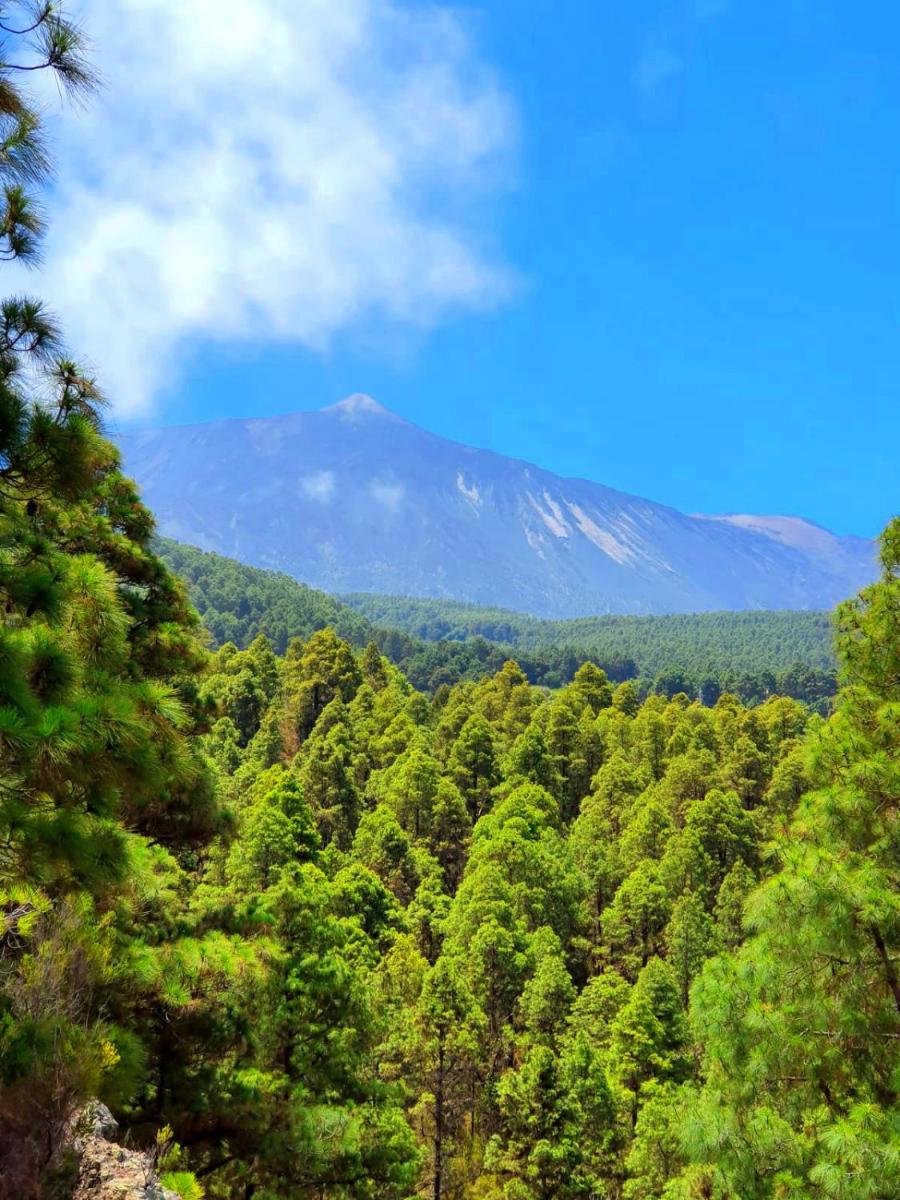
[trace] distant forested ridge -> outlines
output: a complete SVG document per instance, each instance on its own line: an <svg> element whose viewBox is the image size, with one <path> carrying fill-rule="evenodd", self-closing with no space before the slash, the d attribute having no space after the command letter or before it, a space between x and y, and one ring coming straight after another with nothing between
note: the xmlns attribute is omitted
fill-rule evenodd
<svg viewBox="0 0 900 1200"><path fill-rule="evenodd" d="M261 632L283 653L290 639L329 627L358 648L372 641L422 691L494 674L510 656L515 658L531 683L552 687L565 686L584 662L593 661L614 681L639 680L638 694L683 692L710 705L723 690L733 692L745 703L756 703L773 694L785 694L823 709L836 688L829 615L809 612L759 613L716 613L643 618L611 616L552 622L512 612L446 602L363 595L334 598L281 574L256 568L162 538L158 543L162 557L188 584L191 598L217 646L230 642L244 649Z"/></svg>
<svg viewBox="0 0 900 1200"><path fill-rule="evenodd" d="M337 597L377 626L396 628L426 641L463 640L479 637L519 650L578 647L598 660L634 661L639 674L653 676L677 662L686 668L745 671L759 670L761 664L774 671L798 662L825 670L835 667L831 614L806 610L718 612L656 616L607 615L563 620L547 620L508 610L449 601L355 593Z"/></svg>
<svg viewBox="0 0 900 1200"><path fill-rule="evenodd" d="M232 641L240 648L246 647L260 634L266 635L277 653L283 653L292 637L306 638L315 631L328 627L355 646L364 646L373 636L374 626L366 617L340 601L278 572L258 569L228 558L167 539L158 539L159 552L172 569L187 582L191 599L216 646Z"/></svg>

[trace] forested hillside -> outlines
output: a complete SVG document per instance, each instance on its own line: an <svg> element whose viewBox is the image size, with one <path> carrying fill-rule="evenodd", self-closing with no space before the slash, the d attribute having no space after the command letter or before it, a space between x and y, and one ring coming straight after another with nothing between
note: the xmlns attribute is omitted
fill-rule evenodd
<svg viewBox="0 0 900 1200"><path fill-rule="evenodd" d="M694 675L705 670L751 672L763 664L772 671L800 662L819 669L834 668L833 625L830 613L807 611L756 611L680 614L641 617L610 615L564 620L547 620L508 610L447 601L357 593L337 598L378 626L397 629L429 642L448 640L462 641L478 637L524 652L540 649L579 647L598 660L632 661L641 675L652 677L676 663Z"/></svg>
<svg viewBox="0 0 900 1200"><path fill-rule="evenodd" d="M764 846L802 793L807 768L800 741L811 720L801 704L776 698L751 712L725 697L712 710L656 696L640 706L630 684L612 687L597 667L583 666L571 684L551 698L531 687L514 662L480 683L464 683L427 701L371 647L360 657L327 629L291 646L281 661L261 639L245 651L220 649L202 693L222 714L205 741L238 821L230 852L214 855L201 887L207 911L235 913L282 893L298 864L305 864L305 892L292 891L293 930L310 928L297 906L337 915L344 932L335 951L349 992L329 996L326 1024L368 1030L364 1056L351 1060L373 1088L380 1081L416 1136L407 1166L433 1195L582 1195L648 1192L659 1170L641 1164L656 1153L657 1124L677 1112L676 1088L696 1077L686 1011L690 984L707 956L740 942L742 904L764 867ZM305 1083L311 1059L307 1039L323 1018L316 974L299 989L289 977L272 998L273 1016L255 1008L263 1027L280 1010L292 1013L290 1079ZM284 1089L282 1060L255 1041L239 1047L264 1074L254 1108ZM179 1138L186 1135L193 1082L173 1076L167 1114ZM309 945L285 941L280 954L310 964ZM354 987L369 1007L365 1022L349 1004ZM636 1132L652 1099L653 1134ZM202 1165L219 1150L195 1142ZM259 1115L268 1123L280 1120L276 1103ZM235 1163L221 1169L223 1181L241 1170Z"/></svg>
<svg viewBox="0 0 900 1200"><path fill-rule="evenodd" d="M374 627L368 619L340 601L278 572L262 570L161 537L156 543L161 557L187 583L192 601L216 646L230 641L245 649L259 634L265 635L278 653L283 653L291 638L307 636L328 626L355 646L362 647L373 637Z"/></svg>
<svg viewBox="0 0 900 1200"><path fill-rule="evenodd" d="M896 1090L900 999L892 964L898 942L898 856L890 840L898 778L897 738L889 715L896 702L900 526L885 541L886 580L840 614L846 682L837 714L828 725L791 700L775 698L750 711L725 695L711 708L654 695L641 706L630 683L614 687L590 664L552 698L532 687L512 661L493 677L424 698L370 646L360 657L328 630L291 645L281 661L261 639L245 651L220 649L202 692L221 714L205 741L237 818L233 848L213 855L199 890L219 912L238 913L284 891L302 863L304 891L293 893L294 917L280 954L313 969L318 936L310 913L335 915L344 933L329 942L345 992L322 999L317 974L287 980L269 1002L293 1018L290 1059L310 1105L310 1053L327 1053L306 1031L322 1027L366 1029L365 1052L352 1062L388 1104L378 1118L387 1124L403 1113L416 1145L392 1133L396 1178L439 1196L782 1196L789 1182L795 1195L888 1196L898 1161ZM263 1038L240 1052L262 1055L261 1096L279 1095L283 1061L267 1059ZM171 1092L171 1120L192 1108L189 1085ZM244 1168L233 1159L219 1171L223 1195ZM366 1019L350 1006L353 982L366 1003ZM218 1151L196 1142L202 1170ZM266 1109L265 1122L288 1119L275 1105Z"/></svg>
<svg viewBox="0 0 900 1200"><path fill-rule="evenodd" d="M746 703L757 703L774 694L787 694L825 710L836 688L830 616L814 613L731 613L641 618L607 617L558 622L541 620L503 610L487 610L465 605L369 595L336 599L275 572L265 571L162 538L158 544L163 559L188 583L189 593L216 645L229 641L245 649L257 634L264 633L280 653L291 639L330 626L358 648L372 640L422 691L494 673L513 655L531 683L557 688L570 681L583 662L599 664L613 681L634 680L641 696L653 690L670 696L682 691L711 705L722 691L732 691Z"/></svg>
<svg viewBox="0 0 900 1200"><path fill-rule="evenodd" d="M10 766L28 778L27 805L5 808L10 877L2 990L0 1146L13 1196L48 1197L65 1170L65 1115L88 1093L107 1100L138 1142L158 1141L164 1178L185 1197L544 1197L677 1198L819 1196L888 1197L897 1166L900 997L893 965L900 946L897 851L891 838L900 776L896 722L900 596L900 525L885 536L886 579L840 613L845 685L830 722L785 697L748 709L726 694L710 709L681 696L646 699L588 663L555 695L532 686L512 661L493 676L423 696L371 645L360 654L328 628L291 642L281 658L261 636L243 651L227 643L201 668L175 584L138 551L146 524L121 528L166 590L167 641L183 665L156 654L145 666L177 686L115 682L118 671L139 672L148 645L137 597L102 541L57 566L76 582L89 570L113 591L75 590L57 620L19 609L20 674L4 708L7 729L33 722ZM73 666L66 680L37 667L50 637ZM63 738L79 748L51 772L46 753ZM101 479L140 510L109 464ZM42 736L52 702L72 715Z"/></svg>

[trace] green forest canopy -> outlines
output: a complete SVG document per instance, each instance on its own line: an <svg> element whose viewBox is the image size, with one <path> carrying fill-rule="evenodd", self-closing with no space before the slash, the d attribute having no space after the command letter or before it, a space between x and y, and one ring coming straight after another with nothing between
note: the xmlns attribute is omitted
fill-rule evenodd
<svg viewBox="0 0 900 1200"><path fill-rule="evenodd" d="M460 640L481 637L519 651L577 647L597 660L620 658L634 661L638 674L651 677L675 663L686 669L701 663L704 669L752 671L761 665L773 671L798 662L821 669L834 668L833 629L830 613L814 611L753 611L643 616L608 615L561 620L542 619L507 610L452 601L358 593L339 596L340 600L378 626L398 629L427 641Z"/></svg>
<svg viewBox="0 0 900 1200"><path fill-rule="evenodd" d="M189 1196L220 1200L342 1197L570 1200L745 1199L873 1200L890 1195L898 1163L900 872L893 830L900 787L900 741L892 715L900 701L900 522L885 539L886 577L839 614L844 686L829 722L792 699L773 697L751 710L725 695L711 707L613 685L590 663L555 693L531 685L513 661L491 676L423 695L371 644L361 652L327 628L289 642L283 657L260 635L244 650L226 642L204 668L191 648L165 706L130 715L115 663L140 682L142 636L124 659L120 631L144 626L130 617L135 594L124 576L118 592L76 592L58 619L19 610L22 635L39 648L52 636L79 670L50 693L27 658L3 712L29 714L37 729L13 763L31 781L27 808L4 811L12 881L5 910L15 938L0 965L0 1148L18 1169L16 1196L43 1198L65 1164L62 1116L89 1092L109 1102L134 1139L160 1138L165 1179ZM49 702L72 709L67 735L111 737L93 715L98 703L138 724L117 758L78 749L75 796L70 773L41 774L41 726ZM67 571L107 570L114 545L93 535ZM170 646L190 645L190 613L167 607ZM84 857L84 834L96 830L109 845L99 862ZM136 807L128 782L129 745L145 786ZM156 740L180 773L166 779Z"/></svg>
<svg viewBox="0 0 900 1200"><path fill-rule="evenodd" d="M290 639L330 626L357 647L373 641L421 689L433 691L442 684L483 677L498 670L506 658L514 655L531 682L553 687L565 685L584 662L595 661L613 680L640 679L642 695L652 689L672 695L682 690L711 704L722 690L732 690L748 703L779 691L821 706L835 690L831 619L827 614L804 612L709 613L684 616L642 617L611 616L571 621L545 621L502 610L490 610L450 602L374 596L331 597L279 573L254 568L162 538L159 543L161 555L189 584L190 595L217 646L229 641L244 649L258 633L264 633L281 653Z"/></svg>

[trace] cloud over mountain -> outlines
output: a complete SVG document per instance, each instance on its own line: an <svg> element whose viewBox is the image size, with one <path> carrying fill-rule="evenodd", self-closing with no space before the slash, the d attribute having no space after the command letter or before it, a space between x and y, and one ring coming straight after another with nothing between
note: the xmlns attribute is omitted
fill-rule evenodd
<svg viewBox="0 0 900 1200"><path fill-rule="evenodd" d="M276 568L329 591L367 591L443 597L505 606L544 615L573 616L610 612L643 613L759 608L828 608L870 580L875 572L873 543L861 538L839 537L801 518L743 515L708 517L692 515L588 481L563 478L528 463L447 441L392 414L366 397L356 396L328 409L259 420L233 420L141 432L122 439L127 466L137 477L165 535L257 565Z"/></svg>
<svg viewBox="0 0 900 1200"><path fill-rule="evenodd" d="M203 0L173 5L163 0L84 0L81 8L105 74L105 90L86 111L67 112L42 291L60 312L73 348L96 366L118 412L144 412L173 377L190 345L209 341L251 346L267 341L290 341L321 349L341 331L384 326L426 330L455 312L490 308L507 296L514 278L490 247L484 201L506 180L515 124L509 101L473 47L461 18L450 9L362 0Z"/></svg>

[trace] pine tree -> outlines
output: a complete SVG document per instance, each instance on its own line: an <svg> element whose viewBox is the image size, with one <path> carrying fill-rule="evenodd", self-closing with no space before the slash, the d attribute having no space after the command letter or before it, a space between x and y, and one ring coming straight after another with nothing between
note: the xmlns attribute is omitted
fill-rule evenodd
<svg viewBox="0 0 900 1200"><path fill-rule="evenodd" d="M520 778L555 792L560 786L560 781L549 753L543 733L537 723L532 723L527 729L517 736L506 759L504 773L508 779Z"/></svg>
<svg viewBox="0 0 900 1200"><path fill-rule="evenodd" d="M810 743L814 788L799 806L789 834L777 843L781 869L748 898L746 923L753 936L731 957L710 962L692 992L693 1022L705 1046L706 1085L686 1124L685 1140L694 1164L684 1176L681 1195L700 1187L755 1200L788 1194L862 1200L891 1195L900 1172L900 980L900 869L896 833L900 787L900 744L895 716L900 700L900 521L893 521L882 537L883 578L838 611L838 650L843 663L842 684L834 717Z"/></svg>
<svg viewBox="0 0 900 1200"><path fill-rule="evenodd" d="M684 1165L679 1133L682 1106L686 1099L684 1090L671 1083L652 1083L644 1085L642 1107L635 1126L633 1139L626 1160L627 1179L622 1192L626 1200L655 1200L665 1194L665 1187Z"/></svg>
<svg viewBox="0 0 900 1200"><path fill-rule="evenodd" d="M657 865L649 859L643 859L623 881L605 915L605 932L623 969L634 979L660 949L663 933L671 912L671 901Z"/></svg>
<svg viewBox="0 0 900 1200"><path fill-rule="evenodd" d="M465 799L473 825L490 806L491 791L499 780L496 746L490 726L483 717L473 713L462 727L450 751L449 765L451 776Z"/></svg>
<svg viewBox="0 0 900 1200"><path fill-rule="evenodd" d="M668 959L678 980L683 1005L687 1006L691 982L705 961L717 948L716 929L696 892L690 892L680 897L673 908L666 932Z"/></svg>
<svg viewBox="0 0 900 1200"><path fill-rule="evenodd" d="M119 470L119 454L102 434L103 398L95 382L65 354L56 324L39 302L19 296L0 303L0 591L4 616L0 639L0 901L5 916L0 973L0 1196L39 1197L59 1165L67 1119L91 1092L121 1101L135 1092L141 1073L141 1024L125 989L139 948L134 917L155 907L161 879L179 875L171 851L189 858L218 825L218 811L210 777L191 737L208 718L192 677L206 660L184 591L151 548L152 518ZM5 46L0 72L4 258L34 259L42 229L34 196L48 169L39 114L20 87L20 68L49 69L67 90L83 91L92 81L81 55L81 35L54 4L1 6ZM148 924L154 937L170 937L172 929Z"/></svg>
<svg viewBox="0 0 900 1200"><path fill-rule="evenodd" d="M529 1200L560 1200L602 1194L604 1168L614 1120L614 1106L602 1065L585 1038L576 1036L560 1055L548 1046L539 1043L527 1051L520 1067L506 1072L498 1087L502 1130L487 1147L485 1167L500 1178L499 1194Z"/></svg>
<svg viewBox="0 0 900 1200"><path fill-rule="evenodd" d="M550 928L542 927L530 939L530 953L534 960L534 967L530 979L526 982L519 999L519 1019L525 1044L544 1044L555 1048L566 1027L567 1016L577 993L567 967L559 940Z"/></svg>
<svg viewBox="0 0 900 1200"><path fill-rule="evenodd" d="M591 662L585 662L579 667L574 676L571 686L572 691L577 692L582 702L588 705L595 716L603 708L609 707L612 702L613 690L604 671Z"/></svg>
<svg viewBox="0 0 900 1200"><path fill-rule="evenodd" d="M670 965L655 957L643 968L631 993L612 1021L608 1059L610 1076L622 1090L623 1096L631 1111L632 1124L636 1123L644 1088L651 1082L680 1082L689 1077L691 1064L687 1051L687 1023L680 999L677 979Z"/></svg>
<svg viewBox="0 0 900 1200"><path fill-rule="evenodd" d="M425 976L415 1015L418 1038L415 1052L418 1070L427 1089L431 1151L431 1200L439 1200L448 1190L448 1164L463 1141L467 1115L474 1123L474 1115L471 1111L472 1095L477 1081L483 1025L481 1015L465 979L461 964L442 956Z"/></svg>

